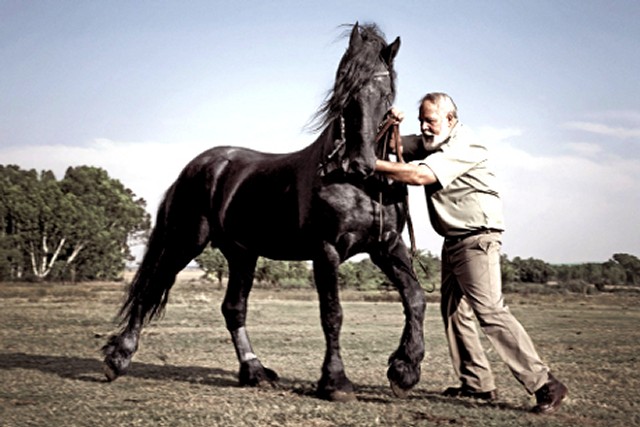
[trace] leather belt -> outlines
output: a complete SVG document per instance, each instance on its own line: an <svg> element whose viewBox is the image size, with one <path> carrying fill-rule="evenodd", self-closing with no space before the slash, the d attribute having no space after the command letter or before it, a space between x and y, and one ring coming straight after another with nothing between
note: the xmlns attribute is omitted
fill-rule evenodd
<svg viewBox="0 0 640 427"><path fill-rule="evenodd" d="M445 244L455 244L461 242L461 241L473 236L486 234L497 233L501 233L503 230L493 229L478 229L461 235L449 237L445 237Z"/></svg>

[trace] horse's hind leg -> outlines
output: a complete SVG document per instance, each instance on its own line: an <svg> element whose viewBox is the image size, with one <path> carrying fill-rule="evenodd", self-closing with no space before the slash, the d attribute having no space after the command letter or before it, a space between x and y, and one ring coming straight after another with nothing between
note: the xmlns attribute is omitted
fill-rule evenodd
<svg viewBox="0 0 640 427"><path fill-rule="evenodd" d="M138 348L139 337L142 326L141 318L139 314L132 314L129 321L123 330L117 335L111 336L106 344L102 347L102 352L105 357L103 365L103 371L108 381L114 381L117 377L126 373L129 368L131 361L133 355ZM134 309L139 313L139 306Z"/></svg>
<svg viewBox="0 0 640 427"><path fill-rule="evenodd" d="M399 347L389 358L389 367L387 373L393 392L399 397L405 397L408 391L419 382L421 372L420 365L425 353L423 326L426 301L424 293L413 271L408 251L400 237L396 235L381 244L380 252L370 254L372 260L389 278L399 291L404 309L405 319L405 324Z"/></svg>
<svg viewBox="0 0 640 427"><path fill-rule="evenodd" d="M167 301L170 290L175 281L176 275L195 257L204 249L208 240L208 225L203 221L190 221L169 230L164 224L156 225L141 265L130 287L127 299L121 310L124 326L120 333L111 337L102 349L104 356L104 370L108 380L111 381L124 374L129 368L133 354L137 351L141 331L144 324L161 313Z"/></svg>
<svg viewBox="0 0 640 427"><path fill-rule="evenodd" d="M278 375L273 371L264 367L253 351L246 329L247 306L249 294L252 287L257 257L237 251L225 251L229 267L229 279L225 296L221 309L232 338L238 360L240 364L239 375L240 385L253 386L271 385L278 380Z"/></svg>

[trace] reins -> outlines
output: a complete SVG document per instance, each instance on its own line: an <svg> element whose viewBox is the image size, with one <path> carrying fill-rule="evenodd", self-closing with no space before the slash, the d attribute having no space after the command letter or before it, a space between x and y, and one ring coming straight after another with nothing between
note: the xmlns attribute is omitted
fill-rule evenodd
<svg viewBox="0 0 640 427"><path fill-rule="evenodd" d="M375 144L383 143L381 157L382 161L387 159L387 148L390 141L395 140L397 145L402 143L399 131L399 123L392 117L388 117L386 121L381 124L375 140ZM410 253L413 272L417 280L417 275L413 264L416 259L423 271L428 275L428 269L424 264L420 258L418 252L413 224L410 212L408 191L405 191L406 216L411 248ZM382 205L383 193L381 189L379 193L379 202L380 206L379 219L379 241L383 239L383 223L384 219ZM403 156L397 156L397 162L405 163ZM434 292L434 288L427 292Z"/></svg>
<svg viewBox="0 0 640 427"><path fill-rule="evenodd" d="M393 117L388 117L386 121L381 125L375 140L376 144L382 142L383 142L383 148L381 158L386 160L387 156L387 148L390 140L395 140L397 144L401 144L401 137L399 131L399 125ZM417 248L414 229L409 209L409 204L408 191L405 194L405 203L407 207L407 224L409 233L411 248L411 254L413 258L417 255ZM380 232L379 239L382 239L383 215L383 210L380 208ZM404 163L402 156L397 156L397 162ZM380 204L382 207L382 192L380 192L379 197Z"/></svg>

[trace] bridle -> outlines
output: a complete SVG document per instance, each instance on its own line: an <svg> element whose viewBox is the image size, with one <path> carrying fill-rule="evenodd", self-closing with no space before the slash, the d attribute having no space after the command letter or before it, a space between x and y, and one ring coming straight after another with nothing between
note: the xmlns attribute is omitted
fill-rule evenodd
<svg viewBox="0 0 640 427"><path fill-rule="evenodd" d="M346 142L345 129L345 122L344 118L341 113L339 117L340 123L340 137L334 140L334 147L332 151L326 156L324 158L317 167L317 171L320 176L325 176L329 174L333 169L329 170L328 165L330 165L336 156L336 155L340 154L341 158L344 154L344 150Z"/></svg>
<svg viewBox="0 0 640 427"><path fill-rule="evenodd" d="M334 147L330 153L321 161L317 168L317 171L320 176L325 176L335 169L328 167L337 155L343 156L346 142L345 129L345 120L342 112L338 117L340 121L340 136L334 140ZM372 78L385 77L390 77L390 71L388 70L376 72L372 76ZM380 131L380 127L374 143L378 144L380 140L384 135L384 133L389 128L390 124L384 129L384 132ZM392 105L388 105L389 108Z"/></svg>
<svg viewBox="0 0 640 427"><path fill-rule="evenodd" d="M382 142L382 151L379 158L385 160L388 158L387 148L391 140L395 140L397 144L401 144L401 139L399 131L399 125L396 119L389 115L378 127L378 131L374 141L375 146L379 147ZM345 120L342 114L339 115L340 134L338 138L334 139L334 148L319 164L317 169L319 176L326 176L337 167L335 160L336 156L344 157L346 141L345 128ZM422 269L426 272L427 269L418 256L418 252L413 224L410 213L408 192L405 188L405 199L407 226L410 240L410 250L413 273L417 279L417 275L413 266L413 261L417 259ZM378 199L379 205L379 230L378 241L382 241L384 232L384 210L382 207L384 186L381 186ZM389 71L374 73L373 77L382 77L389 76ZM402 156L398 156L397 161L404 164ZM384 181L386 177L380 175L380 179Z"/></svg>
<svg viewBox="0 0 640 427"><path fill-rule="evenodd" d="M399 131L399 124L395 118L388 116L379 126L374 142L375 146L378 147L382 144L382 151L379 158L385 161L388 157L387 148L392 139L396 141L396 144L401 144L401 137ZM346 142L344 117L340 114L340 136L334 140L334 148L324 159L318 166L318 172L320 176L325 176L337 167L329 168L329 165L335 164L334 159L338 155L343 156ZM410 251L412 268L412 272L417 280L417 276L414 265L415 259L425 273L429 271L418 256L418 252L413 224L410 212L408 193L405 188L405 199L407 226L410 240ZM378 241L382 241L384 232L384 222L383 195L385 184L380 189L378 197L379 207L379 228ZM381 181L387 180L386 176L378 175ZM398 162L404 163L402 156L398 156ZM432 290L427 292L433 292L433 288Z"/></svg>

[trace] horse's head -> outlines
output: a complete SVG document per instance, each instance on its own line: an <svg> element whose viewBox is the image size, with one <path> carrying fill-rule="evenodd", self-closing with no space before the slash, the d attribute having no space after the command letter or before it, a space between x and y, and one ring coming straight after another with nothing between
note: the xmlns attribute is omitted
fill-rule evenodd
<svg viewBox="0 0 640 427"><path fill-rule="evenodd" d="M401 44L398 37L389 45L375 24L360 25L356 23L351 30L348 48L340 61L333 90L320 111L324 123L333 122L335 128L339 130L338 137L344 144L340 161L342 167L346 173L351 173L366 177L373 173L375 166L375 139L378 128L395 97L395 72L393 68L393 61Z"/></svg>

